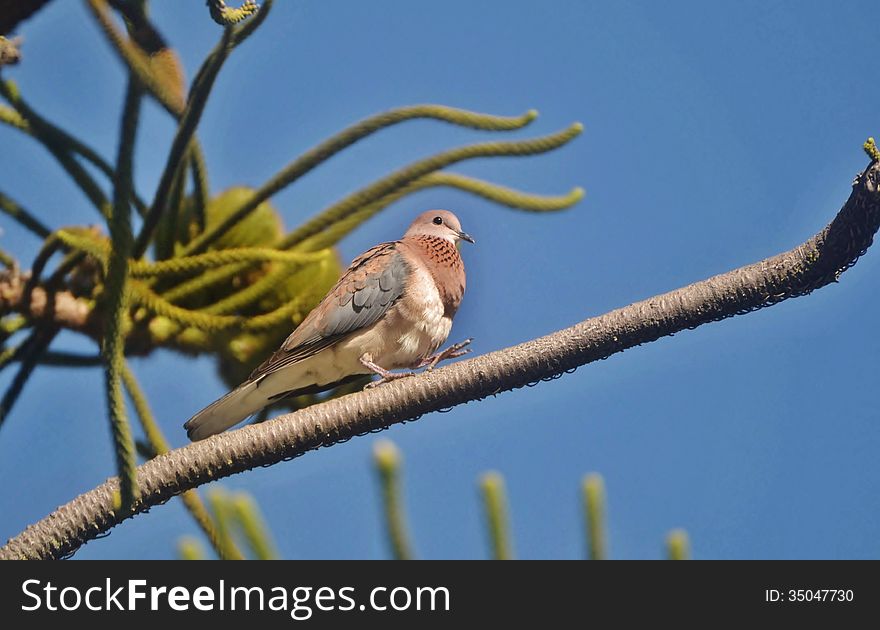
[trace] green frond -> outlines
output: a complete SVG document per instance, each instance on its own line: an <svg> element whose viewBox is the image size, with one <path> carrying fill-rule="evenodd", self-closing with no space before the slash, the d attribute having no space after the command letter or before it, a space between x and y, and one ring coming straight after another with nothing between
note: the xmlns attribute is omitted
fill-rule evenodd
<svg viewBox="0 0 880 630"><path fill-rule="evenodd" d="M11 314L0 319L0 343L4 342L13 334L24 328L29 324L29 320L24 316L17 314Z"/></svg>
<svg viewBox="0 0 880 630"><path fill-rule="evenodd" d="M131 75L167 110L175 117L180 115L184 108L183 92L176 90L151 69L150 56L128 37L120 31L114 23L106 0L87 0L87 4L101 29L114 50L127 67Z"/></svg>
<svg viewBox="0 0 880 630"><path fill-rule="evenodd" d="M108 239L89 229L77 228L63 228L51 234L50 238L55 239L72 249L84 253L99 261L106 271L111 250L111 244Z"/></svg>
<svg viewBox="0 0 880 630"><path fill-rule="evenodd" d="M224 0L208 0L207 4L211 18L218 24L222 26L230 26L238 23L248 18L256 13L260 8L254 0L245 0L240 8L234 8L227 6Z"/></svg>
<svg viewBox="0 0 880 630"><path fill-rule="evenodd" d="M292 300L287 303L280 306L274 310L261 315L250 317L245 317L240 325L241 329L247 331L258 331L269 330L282 325L288 325L291 329L298 321L301 308L298 300Z"/></svg>
<svg viewBox="0 0 880 630"><path fill-rule="evenodd" d="M597 473L592 473L584 478L582 486L585 520L587 531L588 558L594 560L603 560L608 558L605 507L605 498L604 479Z"/></svg>
<svg viewBox="0 0 880 630"><path fill-rule="evenodd" d="M231 50L232 29L226 28L221 39L206 59L193 83L187 103L180 116L178 128L166 161L154 199L134 246L134 256L139 259L146 250L161 217L167 212L173 184L179 170L185 168L186 162L183 158L188 150L203 112L216 78Z"/></svg>
<svg viewBox="0 0 880 630"><path fill-rule="evenodd" d="M19 204L0 191L0 211L12 218L24 227L38 236L44 239L48 237L51 231L45 225Z"/></svg>
<svg viewBox="0 0 880 630"><path fill-rule="evenodd" d="M57 236L57 233L52 233L43 243L34 260L31 266L31 272L24 289L24 294L29 295L39 282L43 271L50 260L62 247L62 243Z"/></svg>
<svg viewBox="0 0 880 630"><path fill-rule="evenodd" d="M275 261L297 266L319 261L327 255L327 251L313 252L291 252L257 247L219 250L193 256L174 258L156 262L132 261L131 265L132 275L140 277L176 276L188 274L206 269L211 269L239 262L262 262Z"/></svg>
<svg viewBox="0 0 880 630"><path fill-rule="evenodd" d="M238 275L249 268L250 263L234 264L223 267L208 270L203 273L170 288L162 293L162 297L170 303L177 304L192 297L226 282Z"/></svg>
<svg viewBox="0 0 880 630"><path fill-rule="evenodd" d="M148 401L127 361L123 363L122 377L125 388L132 403L145 435L150 446L157 456L169 451L171 447L156 422Z"/></svg>
<svg viewBox="0 0 880 630"><path fill-rule="evenodd" d="M191 350L197 352L216 350L217 342L217 337L195 328L186 328L174 337L175 346L185 350Z"/></svg>
<svg viewBox="0 0 880 630"><path fill-rule="evenodd" d="M181 109L186 99L186 85L184 72L178 53L167 44L165 39L149 18L145 0L130 1L126 0L110 0L113 7L124 16L127 31L133 44L145 55L151 77L162 85L169 101ZM149 90L149 85L144 88Z"/></svg>
<svg viewBox="0 0 880 630"><path fill-rule="evenodd" d="M55 327L44 328L38 327L33 330L27 339L10 353L4 351L0 361L1 366L3 360L8 362L14 360L20 361L19 368L0 401L0 429L2 427L37 364L39 359L48 347L59 330Z"/></svg>
<svg viewBox="0 0 880 630"><path fill-rule="evenodd" d="M401 464L401 455L394 443L388 440L380 440L375 445L373 450L375 467L378 474L381 487L386 529L386 533L393 558L400 560L407 560L415 558L403 506L402 492L400 486Z"/></svg>
<svg viewBox="0 0 880 630"><path fill-rule="evenodd" d="M198 253L204 250L230 228L243 219L263 202L345 148L380 130L405 121L422 118L438 120L465 127L487 130L512 130L521 128L530 123L538 115L533 109L521 116L513 117L496 116L443 106L429 104L397 108L371 116L349 127L302 154L262 186L248 202L244 204L221 223L191 242L185 251L186 254Z"/></svg>
<svg viewBox="0 0 880 630"><path fill-rule="evenodd" d="M230 296L226 299L199 310L188 309L173 304L163 297L158 295L140 281L131 281L132 298L135 303L143 306L152 312L174 322L181 328L194 328L207 333L215 333L232 330L247 331L266 331L280 326L291 327L303 317L302 308L298 299L290 299L271 311L257 315L237 315L225 314L247 306L278 286L279 279L288 273L273 277L273 281L254 284ZM168 339L176 333L173 328L156 337Z"/></svg>
<svg viewBox="0 0 880 630"><path fill-rule="evenodd" d="M49 143L61 154L72 152L80 156L98 169L112 181L115 176L113 168L93 149L80 140L36 114L37 113L30 109L29 115L38 119L36 125L40 129L40 133L35 132L33 126L14 109L0 104L0 122L16 128L36 139L48 147ZM146 206L141 198L136 193L132 200L140 215L145 214Z"/></svg>
<svg viewBox="0 0 880 630"><path fill-rule="evenodd" d="M8 253L3 250L0 250L0 264L8 269L14 268L17 264L15 259L12 255Z"/></svg>
<svg viewBox="0 0 880 630"><path fill-rule="evenodd" d="M422 187L437 186L450 187L472 193L510 208L539 213L557 211L569 208L581 201L584 196L584 190L578 186L566 194L551 196L523 192L504 186L459 174L441 171L427 175L413 183L422 183Z"/></svg>
<svg viewBox="0 0 880 630"><path fill-rule="evenodd" d="M184 162L174 175L168 197L167 207L168 211L164 214L163 219L157 226L153 239L153 250L155 258L161 260L169 258L173 255L178 227L180 221L181 207L185 185L188 159L189 154L183 157Z"/></svg>
<svg viewBox="0 0 880 630"><path fill-rule="evenodd" d="M333 251L327 249L312 253L317 257L309 261L296 261L294 265L286 264L277 266L255 282L235 293L206 307L204 311L216 314L233 313L252 304L263 297L274 291L278 291L278 296L282 302L288 299L294 299L301 293L306 291L307 287L302 285L309 283L316 283L316 276L321 275L315 265L309 263L322 263L333 256ZM301 269L308 264L305 276L300 279L296 273L297 269ZM330 288L324 283L320 283L325 290ZM337 266L334 271L339 271Z"/></svg>
<svg viewBox="0 0 880 630"><path fill-rule="evenodd" d="M103 217L109 218L111 211L111 204L100 187L78 161L60 144L52 139L52 128L22 99L19 89L13 81L0 79L0 94L28 124L33 133L42 143L79 187Z"/></svg>
<svg viewBox="0 0 880 630"><path fill-rule="evenodd" d="M8 365L9 365L15 361L21 356L22 350L24 344L18 345L5 347L0 350L0 370L3 370Z"/></svg>
<svg viewBox="0 0 880 630"><path fill-rule="evenodd" d="M440 171L420 177L407 185L352 213L346 215L344 200L325 209L304 225L287 236L281 243L281 247L305 251L332 246L371 217L403 197L426 188L443 186L455 188L475 194L509 207L532 212L545 212L562 210L571 207L583 198L583 189L575 188L566 195L548 196L525 193L503 186L455 173ZM311 222L328 226L311 237L303 238L304 234L315 232Z"/></svg>
<svg viewBox="0 0 880 630"><path fill-rule="evenodd" d="M122 377L127 392L131 400L149 445L156 455L164 454L170 450L170 446L156 421L145 395L129 365L126 361L123 365ZM242 555L231 538L221 536L211 516L196 490L191 490L181 494L181 500L205 534L220 558L225 559L241 559Z"/></svg>
<svg viewBox="0 0 880 630"><path fill-rule="evenodd" d="M667 558L671 560L686 560L690 559L691 555L689 538L687 532L682 529L675 529L668 534L666 540Z"/></svg>
<svg viewBox="0 0 880 630"><path fill-rule="evenodd" d="M205 307L204 311L214 314L226 314L238 312L247 307L279 287L289 272L289 268L285 266L279 266L265 274L255 282Z"/></svg>
<svg viewBox="0 0 880 630"><path fill-rule="evenodd" d="M44 284L44 289L50 292L59 288L67 275L77 267L85 258L85 254L75 251L65 255Z"/></svg>
<svg viewBox="0 0 880 630"><path fill-rule="evenodd" d="M192 537L184 536L179 539L178 544L178 558L181 560L187 560L191 561L206 560L205 555L200 543Z"/></svg>
<svg viewBox="0 0 880 630"><path fill-rule="evenodd" d="M487 527L492 547L492 558L498 560L508 560L513 558L513 554L506 497L503 477L495 471L491 471L484 474L480 480L480 486L487 523Z"/></svg>
<svg viewBox="0 0 880 630"><path fill-rule="evenodd" d="M579 122L566 129L551 135L525 140L488 142L470 145L445 151L413 163L382 178L346 197L306 223L286 237L279 247L288 248L291 243L299 242L318 234L336 222L348 217L366 206L402 189L421 177L457 162L480 157L503 156L522 156L542 153L561 147L579 135L583 129Z"/></svg>
<svg viewBox="0 0 880 630"><path fill-rule="evenodd" d="M238 316L230 316L212 315L176 306L157 294L141 281L131 280L132 301L137 304L143 306L153 313L163 316L185 327L191 326L207 332L215 332L241 325L242 318Z"/></svg>
<svg viewBox="0 0 880 630"><path fill-rule="evenodd" d="M127 414L123 393L125 330L124 325L128 303L128 263L133 243L130 207L134 146L138 125L142 96L141 87L130 78L123 109L113 202L113 213L109 224L111 246L102 298L102 309L104 317L104 332L101 351L105 361L106 396L120 480L121 511L130 512L138 499L138 489L136 481L136 453Z"/></svg>
<svg viewBox="0 0 880 630"><path fill-rule="evenodd" d="M264 22L272 8L273 0L264 0L260 9L254 16L243 24L235 27L233 34L233 46L236 47L240 45L250 37Z"/></svg>
<svg viewBox="0 0 880 630"><path fill-rule="evenodd" d="M193 188L192 202L193 206L193 214L197 228L200 233L205 230L206 220L205 215L210 193L210 188L206 163L204 154L200 146L196 141L190 144L190 165Z"/></svg>
<svg viewBox="0 0 880 630"><path fill-rule="evenodd" d="M338 211L339 203L332 205L321 212L315 217L293 231L284 238L279 246L286 249L307 252L333 246L358 227L377 214L400 199L428 186L424 182L425 176L372 203L366 205L351 213L344 215ZM327 225L316 233L313 226L321 223Z"/></svg>
<svg viewBox="0 0 880 630"><path fill-rule="evenodd" d="M26 132L26 133L30 133L30 126L28 123L17 111L10 107L4 105L0 105L0 122Z"/></svg>
<svg viewBox="0 0 880 630"><path fill-rule="evenodd" d="M168 318L185 327L193 327L206 332L216 332L232 329L257 331L270 329L284 323L291 323L300 306L294 300L270 312L258 316L220 315L211 314L203 310L193 310L176 306L157 294L140 281L132 280L130 283L133 302L146 308L154 313Z"/></svg>
<svg viewBox="0 0 880 630"><path fill-rule="evenodd" d="M212 521L215 526L220 539L232 541L233 540L234 515L232 511L228 492L221 487L216 487L206 492L207 503L210 508L210 513L214 515ZM241 559L245 559L243 555Z"/></svg>
<svg viewBox="0 0 880 630"><path fill-rule="evenodd" d="M231 499L231 505L235 519L243 536L257 559L264 560L277 559L279 556L267 526L254 499L246 493L238 492Z"/></svg>
<svg viewBox="0 0 880 630"><path fill-rule="evenodd" d="M221 224L242 205L250 201L256 192L251 188L242 186L235 186L225 190L208 200L202 217L197 216L197 210L194 196L186 198L180 209L180 217L177 227L175 253L179 256L189 255L189 243L206 231L211 231ZM283 221L279 213L269 200L265 200L244 218L217 238L206 251L250 247L274 247L284 234Z"/></svg>
<svg viewBox="0 0 880 630"><path fill-rule="evenodd" d="M871 158L872 162L880 161L880 150L877 146L873 137L869 137L862 146L867 155Z"/></svg>
<svg viewBox="0 0 880 630"><path fill-rule="evenodd" d="M62 167L70 176L90 201L96 209L105 219L109 219L112 211L111 203L101 188L72 155L50 144L46 146Z"/></svg>
<svg viewBox="0 0 880 630"><path fill-rule="evenodd" d="M241 313L253 313L270 312L286 305L291 309L289 319L280 320L277 325L258 331L235 331L230 339L215 344L219 352L219 370L225 381L232 387L240 383L274 350L281 344L295 326L316 306L338 279L342 271L338 256L332 255L317 263L302 267L289 273L280 273L276 280L269 277L275 275L272 271L254 285L254 291L243 291L209 306L205 310L220 313L232 308ZM274 282L269 289L261 292L266 295L259 295L260 285L265 281L267 285Z"/></svg>

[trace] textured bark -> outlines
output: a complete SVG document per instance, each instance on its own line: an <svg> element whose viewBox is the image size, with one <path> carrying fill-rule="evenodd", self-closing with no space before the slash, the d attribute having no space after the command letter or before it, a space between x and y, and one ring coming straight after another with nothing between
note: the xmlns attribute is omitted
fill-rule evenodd
<svg viewBox="0 0 880 630"><path fill-rule="evenodd" d="M137 470L141 498L132 514L115 514L112 499L118 492L118 481L114 478L71 501L9 541L0 551L0 558L57 558L71 553L88 540L93 539L135 513L143 512L186 490L231 474L275 463L428 413L555 377L577 367L676 332L761 308L832 283L867 250L880 223L880 167L876 162L856 179L852 194L834 220L815 237L785 253L631 305L585 321L553 334L364 392L352 394L183 447L149 461Z"/></svg>
<svg viewBox="0 0 880 630"><path fill-rule="evenodd" d="M47 292L42 286L36 286L26 292L28 277L13 270L0 272L0 314L15 312L25 315L29 319L53 324L57 326L86 334L100 340L99 323L92 308L88 302L66 291Z"/></svg>

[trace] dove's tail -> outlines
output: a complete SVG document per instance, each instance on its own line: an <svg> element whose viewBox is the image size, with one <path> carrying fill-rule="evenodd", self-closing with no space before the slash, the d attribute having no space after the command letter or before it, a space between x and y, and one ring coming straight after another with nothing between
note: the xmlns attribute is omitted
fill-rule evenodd
<svg viewBox="0 0 880 630"><path fill-rule="evenodd" d="M252 415L272 402L266 391L258 387L260 380L246 382L194 415L184 424L188 437L194 441L202 440L212 435L222 432Z"/></svg>

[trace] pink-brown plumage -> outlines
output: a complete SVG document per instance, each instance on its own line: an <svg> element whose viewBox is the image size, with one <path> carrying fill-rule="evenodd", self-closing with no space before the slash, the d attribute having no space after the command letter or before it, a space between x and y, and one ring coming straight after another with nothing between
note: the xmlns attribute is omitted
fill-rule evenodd
<svg viewBox="0 0 880 630"><path fill-rule="evenodd" d="M376 373L383 377L378 383L409 375L388 372L392 369L432 366L439 360L460 355L461 344L435 355L447 338L465 290L465 270L457 245L461 240L474 241L463 232L456 216L448 211L434 209L417 217L402 239L377 245L355 259L337 283L272 356L256 369L245 383L193 416L184 426L192 440L202 439L230 427L281 397L329 388L339 382L361 374Z"/></svg>
<svg viewBox="0 0 880 630"><path fill-rule="evenodd" d="M465 290L466 280L463 261L456 245L448 240L440 237L425 235L406 238L402 240L416 252L415 257L419 264L423 264L429 270L439 292L443 303L446 315L451 318L456 312L461 302Z"/></svg>

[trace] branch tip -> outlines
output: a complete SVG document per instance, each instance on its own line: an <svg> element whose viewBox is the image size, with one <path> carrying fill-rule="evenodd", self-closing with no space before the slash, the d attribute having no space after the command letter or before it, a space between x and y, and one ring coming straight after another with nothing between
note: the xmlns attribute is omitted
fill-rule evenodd
<svg viewBox="0 0 880 630"><path fill-rule="evenodd" d="M863 145L863 149L870 159L871 159L872 163L880 161L880 150L877 146L873 137L868 137Z"/></svg>
<svg viewBox="0 0 880 630"><path fill-rule="evenodd" d="M228 27L238 23L248 18L257 12L260 7L254 0L247 0L238 8L234 8L227 6L224 0L207 0L207 4L211 18L218 24L222 26Z"/></svg>
<svg viewBox="0 0 880 630"><path fill-rule="evenodd" d="M686 531L680 528L672 530L666 537L667 558L670 560L687 560L691 558L691 553L689 537Z"/></svg>

